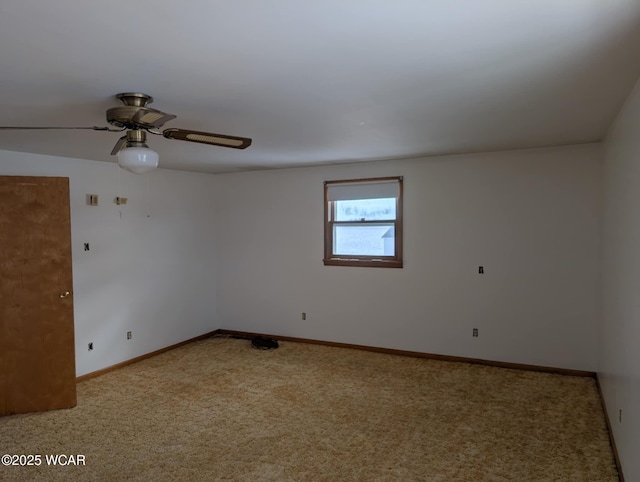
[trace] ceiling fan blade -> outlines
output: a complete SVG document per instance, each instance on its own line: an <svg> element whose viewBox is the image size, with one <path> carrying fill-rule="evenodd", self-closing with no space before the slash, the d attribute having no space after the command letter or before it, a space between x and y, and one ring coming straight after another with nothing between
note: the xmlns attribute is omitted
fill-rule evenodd
<svg viewBox="0 0 640 482"><path fill-rule="evenodd" d="M126 146L127 140L127 136L125 135L118 140L111 152L111 155L115 155L122 149Z"/></svg>
<svg viewBox="0 0 640 482"><path fill-rule="evenodd" d="M49 126L45 127L35 126L37 127L14 126L0 126L0 130L70 130L75 129L94 130L99 131L120 132L125 129L112 129L108 127L101 127L97 126L87 127L51 127Z"/></svg>
<svg viewBox="0 0 640 482"><path fill-rule="evenodd" d="M253 140L249 138L231 136L211 133L194 131L182 129L171 128L163 131L164 138L181 140L206 144L240 149L244 149L250 146Z"/></svg>
<svg viewBox="0 0 640 482"><path fill-rule="evenodd" d="M148 128L152 127L157 129L169 121L176 118L176 115L167 114L158 110L147 108L142 108L132 117L131 122Z"/></svg>

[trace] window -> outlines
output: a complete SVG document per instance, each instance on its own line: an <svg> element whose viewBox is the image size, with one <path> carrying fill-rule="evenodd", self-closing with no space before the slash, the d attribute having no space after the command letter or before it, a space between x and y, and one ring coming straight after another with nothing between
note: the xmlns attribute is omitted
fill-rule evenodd
<svg viewBox="0 0 640 482"><path fill-rule="evenodd" d="M402 268L402 177L387 177L385 178L332 181L325 181L325 246L324 265Z"/></svg>

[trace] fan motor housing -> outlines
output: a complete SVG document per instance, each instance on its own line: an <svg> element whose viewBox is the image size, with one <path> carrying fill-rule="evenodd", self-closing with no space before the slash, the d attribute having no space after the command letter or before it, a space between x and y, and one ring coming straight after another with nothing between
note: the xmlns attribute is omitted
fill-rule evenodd
<svg viewBox="0 0 640 482"><path fill-rule="evenodd" d="M160 127L169 120L176 117L152 108L136 106L122 106L108 109L106 113L106 117L108 122L113 125L121 128L134 129L156 129Z"/></svg>
<svg viewBox="0 0 640 482"><path fill-rule="evenodd" d="M123 102L123 106L111 108L107 110L106 115L107 121L111 124L120 128L135 129L156 129L162 126L166 122L176 117L175 116L145 106L153 101L152 97L146 94L138 93L122 93L115 96Z"/></svg>
<svg viewBox="0 0 640 482"><path fill-rule="evenodd" d="M106 116L108 122L113 125L122 128L143 128L148 126L140 125L132 120L140 111L146 108L133 106L124 106L107 109ZM153 126L149 126L150 129Z"/></svg>

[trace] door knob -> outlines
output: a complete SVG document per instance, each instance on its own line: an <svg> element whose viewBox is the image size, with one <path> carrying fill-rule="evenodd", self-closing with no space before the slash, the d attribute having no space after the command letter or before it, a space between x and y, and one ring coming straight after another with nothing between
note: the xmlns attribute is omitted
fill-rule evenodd
<svg viewBox="0 0 640 482"><path fill-rule="evenodd" d="M65 298L69 296L71 294L70 291L65 291L60 294L60 298Z"/></svg>

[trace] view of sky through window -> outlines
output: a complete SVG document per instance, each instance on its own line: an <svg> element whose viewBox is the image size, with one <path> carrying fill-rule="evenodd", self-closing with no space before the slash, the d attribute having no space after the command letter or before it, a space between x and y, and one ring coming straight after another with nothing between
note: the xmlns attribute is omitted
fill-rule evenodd
<svg viewBox="0 0 640 482"><path fill-rule="evenodd" d="M384 256L393 256L395 245L393 223L382 223L366 224L334 225L334 254L339 255ZM395 219L396 213L396 198L384 198L382 199L348 200L336 201L335 221L339 222L360 221L391 221Z"/></svg>
<svg viewBox="0 0 640 482"><path fill-rule="evenodd" d="M368 221L373 220L394 220L396 216L396 198L382 198L380 199L348 200L340 200L336 201L336 216L335 221L361 221L363 218Z"/></svg>
<svg viewBox="0 0 640 482"><path fill-rule="evenodd" d="M393 245L394 242L392 225L343 226L334 226L334 240L335 244L334 253L338 255L391 256L394 254ZM385 236L390 232L390 236Z"/></svg>

